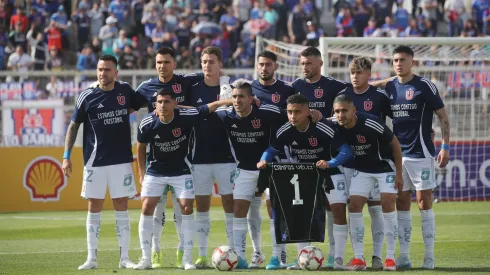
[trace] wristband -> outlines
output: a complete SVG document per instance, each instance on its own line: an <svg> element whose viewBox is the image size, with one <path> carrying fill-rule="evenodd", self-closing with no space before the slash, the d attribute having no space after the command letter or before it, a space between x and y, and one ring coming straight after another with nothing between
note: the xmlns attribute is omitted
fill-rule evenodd
<svg viewBox="0 0 490 275"><path fill-rule="evenodd" d="M71 151L64 151L63 158L64 159L70 159Z"/></svg>
<svg viewBox="0 0 490 275"><path fill-rule="evenodd" d="M449 151L450 149L450 145L448 144L442 144L441 147L442 151L443 150Z"/></svg>

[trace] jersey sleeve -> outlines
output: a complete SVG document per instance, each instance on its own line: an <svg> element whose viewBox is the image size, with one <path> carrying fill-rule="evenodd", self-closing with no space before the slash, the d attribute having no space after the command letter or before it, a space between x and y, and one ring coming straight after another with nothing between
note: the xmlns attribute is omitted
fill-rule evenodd
<svg viewBox="0 0 490 275"><path fill-rule="evenodd" d="M76 122L77 123L82 123L84 122L86 117L87 117L88 105L88 101L87 103L86 98L88 91L86 91L79 96L75 105L74 111L72 117L72 121Z"/></svg>
<svg viewBox="0 0 490 275"><path fill-rule="evenodd" d="M381 110L382 114L386 117L387 116L391 118L392 118L391 104L390 102L389 95L388 91L383 91L386 93L386 97L384 94L381 96L380 104L381 102Z"/></svg>
<svg viewBox="0 0 490 275"><path fill-rule="evenodd" d="M286 144L286 140L287 130L289 127L285 127L287 126L287 124L282 127L278 129L276 135L275 133L275 138L273 138L272 137L270 146L275 150L280 152L282 147L283 149Z"/></svg>
<svg viewBox="0 0 490 275"><path fill-rule="evenodd" d="M380 140L382 144L389 144L392 142L394 135L393 133L386 124L382 123L381 124L383 127L383 133L381 133L378 135L379 139Z"/></svg>
<svg viewBox="0 0 490 275"><path fill-rule="evenodd" d="M341 147L345 144L347 144L347 142L344 135L339 131L338 127L332 126L334 127L330 127L334 132L334 134L331 140L330 144L332 149L336 150L334 151L339 151Z"/></svg>
<svg viewBox="0 0 490 275"><path fill-rule="evenodd" d="M184 79L187 83L189 86L187 87L189 87L204 79L204 73L191 73L183 75Z"/></svg>
<svg viewBox="0 0 490 275"><path fill-rule="evenodd" d="M145 143L145 144L150 142L149 129L150 126L153 120L153 115L151 115L144 118L143 118L138 127L137 137L137 141L140 143Z"/></svg>
<svg viewBox="0 0 490 275"><path fill-rule="evenodd" d="M444 107L444 104L441 98L436 86L430 81L424 78L421 78L421 88L420 90L424 98L427 102L432 108L434 110L438 110Z"/></svg>
<svg viewBox="0 0 490 275"><path fill-rule="evenodd" d="M147 105L147 101L145 97L140 93L135 91L129 86L128 89L129 89L130 107L130 108L135 110L137 111L142 107L146 106Z"/></svg>
<svg viewBox="0 0 490 275"><path fill-rule="evenodd" d="M210 113L207 104L203 104L196 108L184 109L180 109L180 115L186 119L192 126L197 124L198 122L207 117Z"/></svg>
<svg viewBox="0 0 490 275"><path fill-rule="evenodd" d="M281 125L283 124L288 120L286 111L276 106L267 104L263 104L258 108L263 111L267 112L267 117L270 121L270 123L276 125Z"/></svg>
<svg viewBox="0 0 490 275"><path fill-rule="evenodd" d="M228 110L227 112L228 107L219 107L214 113L214 115L218 117L221 121L224 121L228 114Z"/></svg>

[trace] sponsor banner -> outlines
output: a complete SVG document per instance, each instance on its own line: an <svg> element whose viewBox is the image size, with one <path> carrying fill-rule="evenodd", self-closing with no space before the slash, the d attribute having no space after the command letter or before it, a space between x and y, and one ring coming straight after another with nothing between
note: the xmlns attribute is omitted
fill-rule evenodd
<svg viewBox="0 0 490 275"><path fill-rule="evenodd" d="M0 167L3 167L0 185L4 191L0 195L0 212L45 211L87 210L87 201L80 196L82 186L83 166L82 149L77 147L73 149L71 158L73 170L71 178L64 177L61 167L64 147L48 148L12 147L10 148L0 148ZM137 190L141 190L136 160L132 163ZM137 199L129 201L129 206L132 210L141 208L141 202L138 195ZM114 209L107 189L106 200L103 205L105 210ZM212 197L212 205L221 205L221 199ZM171 199L169 198L166 206L171 206Z"/></svg>
<svg viewBox="0 0 490 275"><path fill-rule="evenodd" d="M486 88L490 88L490 73L486 71L480 72L458 72L448 73L447 78L447 87L452 88L459 89Z"/></svg>
<svg viewBox="0 0 490 275"><path fill-rule="evenodd" d="M4 145L8 147L23 146L63 146L65 133L64 128L64 122L65 116L63 108L64 105L63 100L45 100L41 101L7 101L3 102L2 111L2 132Z"/></svg>
<svg viewBox="0 0 490 275"><path fill-rule="evenodd" d="M36 99L36 95L39 90L45 90L45 86L37 86L36 82L32 81L28 81L24 82L20 82L0 83L0 101L13 100L31 100ZM83 81L77 83L73 81L58 81L55 86L55 94L50 96L55 96L60 98L65 97L74 97L80 93L90 85L94 81Z"/></svg>
<svg viewBox="0 0 490 275"><path fill-rule="evenodd" d="M451 144L450 160L445 169L436 168L436 179L438 186L434 195L442 200L470 201L481 200L490 200L490 140L483 142L457 142ZM440 145L437 145L437 153L440 149Z"/></svg>

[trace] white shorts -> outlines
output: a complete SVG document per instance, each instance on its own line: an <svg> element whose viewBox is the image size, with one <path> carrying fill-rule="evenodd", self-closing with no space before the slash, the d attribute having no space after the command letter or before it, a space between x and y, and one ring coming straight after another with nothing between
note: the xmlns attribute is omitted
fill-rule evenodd
<svg viewBox="0 0 490 275"><path fill-rule="evenodd" d="M236 201L238 199L251 201L255 197L255 193L257 190L257 186L259 175L259 171L244 170L237 168L235 174L234 185L233 196Z"/></svg>
<svg viewBox="0 0 490 275"><path fill-rule="evenodd" d="M171 186L174 188L176 197L180 199L194 199L195 197L192 176L189 174L179 176L169 177L157 177L146 174L142 184L141 197L161 197L163 193L167 186Z"/></svg>
<svg viewBox="0 0 490 275"><path fill-rule="evenodd" d="M347 187L345 178L343 174L340 174L336 175L332 175L331 178L335 189L329 191L331 192L326 194L329 204L333 204L338 203L347 204L348 196L348 189Z"/></svg>
<svg viewBox="0 0 490 275"><path fill-rule="evenodd" d="M81 196L86 199L105 199L107 187L109 190L111 199L126 197L133 198L137 193L131 163L124 163L115 165L95 167L84 167L82 187Z"/></svg>
<svg viewBox="0 0 490 275"><path fill-rule="evenodd" d="M218 187L218 193L221 195L228 195L233 193L233 186L235 175L236 167L236 163L217 163L215 164L198 164L192 166L192 174L194 181L194 187L196 195L212 195L213 185L216 180Z"/></svg>
<svg viewBox="0 0 490 275"><path fill-rule="evenodd" d="M397 192L394 185L395 181L395 172L379 173L368 173L357 171L352 178L349 192L351 196L355 195L364 197L368 198L373 190L374 186L378 185L378 189L380 193L385 193L396 194Z"/></svg>
<svg viewBox="0 0 490 275"><path fill-rule="evenodd" d="M435 160L432 158L412 158L402 157L402 165L403 187L403 191L414 190L418 191L425 190L431 190L436 188L435 171Z"/></svg>
<svg viewBox="0 0 490 275"><path fill-rule="evenodd" d="M353 168L347 168L343 167L341 170L344 174L347 186L348 191L348 195L350 196L351 184L352 177L353 177L356 170ZM368 200L371 201L380 201L381 199L379 187L379 183L376 183L372 189L369 194Z"/></svg>

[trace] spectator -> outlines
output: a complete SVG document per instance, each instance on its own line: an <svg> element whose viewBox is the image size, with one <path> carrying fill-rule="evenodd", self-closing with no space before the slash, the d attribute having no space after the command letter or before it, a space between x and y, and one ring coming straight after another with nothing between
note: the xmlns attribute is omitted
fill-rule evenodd
<svg viewBox="0 0 490 275"><path fill-rule="evenodd" d="M138 36L133 36L131 40L131 44L132 50L133 55L135 56L137 60L136 59L137 64L137 68L141 69L142 67L142 60L143 54L140 47L139 40Z"/></svg>
<svg viewBox="0 0 490 275"><path fill-rule="evenodd" d="M42 33L37 33L36 38L32 47L34 50L31 51L31 56L34 61L34 70L39 71L41 71L45 69L48 56L48 47L44 41L44 37Z"/></svg>
<svg viewBox="0 0 490 275"><path fill-rule="evenodd" d="M413 17L410 21L409 25L404 31L404 32L403 36L408 37L418 37L422 36L422 34L420 30L418 28L417 20L414 18Z"/></svg>
<svg viewBox="0 0 490 275"><path fill-rule="evenodd" d="M74 14L75 30L77 34L78 47L78 51L81 51L84 45L89 42L90 34L90 22L91 20L86 11L85 6L81 6L83 7L80 9L78 14L76 13Z"/></svg>
<svg viewBox="0 0 490 275"><path fill-rule="evenodd" d="M235 16L237 17L240 23L240 26L242 26L249 20L250 16L250 11L252 7L251 1L233 0L233 7Z"/></svg>
<svg viewBox="0 0 490 275"><path fill-rule="evenodd" d="M392 5L393 2L390 0L376 0L373 4L374 17L375 17L377 23L376 25L377 27L381 27L385 22L385 17L391 15Z"/></svg>
<svg viewBox="0 0 490 275"><path fill-rule="evenodd" d="M44 15L35 8L31 8L31 12L29 16L28 15L28 20L30 23L31 24L35 24L39 29L43 29L45 28L46 20Z"/></svg>
<svg viewBox="0 0 490 275"><path fill-rule="evenodd" d="M262 19L264 14L264 11L261 6L261 2L260 1L256 1L255 0L254 5L253 9L250 12L250 18L251 20L258 19Z"/></svg>
<svg viewBox="0 0 490 275"><path fill-rule="evenodd" d="M130 45L126 45L123 52L120 56L118 62L120 66L120 69L127 69L134 70L138 69L138 66L137 57L134 55L132 47Z"/></svg>
<svg viewBox="0 0 490 275"><path fill-rule="evenodd" d="M183 1L181 0L167 0L163 6L166 10L174 10L179 13L184 11L185 6Z"/></svg>
<svg viewBox="0 0 490 275"><path fill-rule="evenodd" d="M432 22L428 25L431 25L431 30L437 31L438 1L436 0L421 0L420 2L420 6L422 10L422 14L426 20L428 20Z"/></svg>
<svg viewBox="0 0 490 275"><path fill-rule="evenodd" d="M71 22L69 21L64 9L63 5L60 5L57 12L51 15L50 20L50 22L56 22L56 27L64 31L69 27L71 26Z"/></svg>
<svg viewBox="0 0 490 275"><path fill-rule="evenodd" d="M212 16L209 12L208 6L206 2L201 2L200 4L198 16L198 23L203 22L210 22L212 18Z"/></svg>
<svg viewBox="0 0 490 275"><path fill-rule="evenodd" d="M112 0L109 5L108 10L111 16L115 17L118 21L119 22L123 22L124 18L124 6L120 0Z"/></svg>
<svg viewBox="0 0 490 275"><path fill-rule="evenodd" d="M307 23L308 28L308 32L306 38L305 45L308 46L316 47L319 46L319 38L323 36L323 30L317 27L313 22L309 21Z"/></svg>
<svg viewBox="0 0 490 275"><path fill-rule="evenodd" d="M87 10L91 8L93 6L91 5L89 0L81 0L78 4L78 5L77 9L79 10L83 8Z"/></svg>
<svg viewBox="0 0 490 275"><path fill-rule="evenodd" d="M479 32L483 32L483 23L485 9L486 10L490 8L490 1L488 0L473 0L472 7L472 13L474 21L475 22Z"/></svg>
<svg viewBox="0 0 490 275"><path fill-rule="evenodd" d="M288 13L289 11L287 6L284 2L284 0L276 0L273 5L272 5L275 11L277 11L278 15L277 28L277 32L276 39L278 39L283 36L288 34Z"/></svg>
<svg viewBox="0 0 490 275"><path fill-rule="evenodd" d="M151 69L155 69L156 65L155 60L155 52L157 52L153 49L153 45L152 43L148 43L146 49L146 51L142 58L142 68L145 69L149 70Z"/></svg>
<svg viewBox="0 0 490 275"><path fill-rule="evenodd" d="M0 69L1 71L5 70L6 66L5 67L6 56L7 58L6 48L4 43L0 43Z"/></svg>
<svg viewBox="0 0 490 275"><path fill-rule="evenodd" d="M16 22L15 29L10 33L9 37L9 41L14 48L18 46L20 46L23 48L23 52L27 52L27 40L25 32L22 29L22 22L18 21Z"/></svg>
<svg viewBox="0 0 490 275"><path fill-rule="evenodd" d="M62 6L63 1L61 0L52 0L50 1L46 1L46 5L45 9L47 14L52 14L56 12L60 6Z"/></svg>
<svg viewBox="0 0 490 275"><path fill-rule="evenodd" d="M299 4L297 4L289 15L288 23L288 27L289 35L294 44L302 44L303 42L306 38L306 23L305 19L306 19L302 6Z"/></svg>
<svg viewBox="0 0 490 275"><path fill-rule="evenodd" d="M474 21L472 19L468 19L470 20L467 20L464 26L463 31L465 33L465 37L477 37L479 33L478 28Z"/></svg>
<svg viewBox="0 0 490 275"><path fill-rule="evenodd" d="M379 36L386 37L397 37L398 35L398 25L393 20L391 16L386 16L385 21L385 25L384 23L380 29L381 33L381 35Z"/></svg>
<svg viewBox="0 0 490 275"><path fill-rule="evenodd" d="M54 47L53 48L49 47L50 50L49 55L49 59L47 63L47 68L52 71L58 72L62 71L63 67L63 60L60 55L58 49Z"/></svg>
<svg viewBox="0 0 490 275"><path fill-rule="evenodd" d="M315 12L313 2L310 0L300 0L300 4L302 5L304 13L307 21L313 21L314 19Z"/></svg>
<svg viewBox="0 0 490 275"><path fill-rule="evenodd" d="M376 24L376 20L373 18L371 18L368 22L368 26L364 29L363 33L363 37L374 37L376 33L377 34L380 33L376 31L377 29Z"/></svg>
<svg viewBox="0 0 490 275"><path fill-rule="evenodd" d="M76 68L79 72L88 71L94 69L97 62L95 56L92 52L90 45L85 45L85 46L81 52L78 57ZM81 79L82 81L86 79L87 77L82 75Z"/></svg>
<svg viewBox="0 0 490 275"><path fill-rule="evenodd" d="M103 54L114 54L113 49L113 44L118 32L118 30L116 26L117 22L116 18L112 16L111 16L106 19L106 25L103 26L100 30L99 34L99 38L102 42L102 50Z"/></svg>
<svg viewBox="0 0 490 275"><path fill-rule="evenodd" d="M186 7L184 11L184 12L179 15L181 19L180 20L182 23L182 20L187 20L188 22L193 22L197 21L197 14L195 14L191 8L187 7ZM192 24L187 24L190 26Z"/></svg>
<svg viewBox="0 0 490 275"><path fill-rule="evenodd" d="M225 2L225 0L215 0L214 2L213 0L209 6L210 9L208 10L212 10L212 21L215 22L219 22L221 16L227 12L227 6Z"/></svg>
<svg viewBox="0 0 490 275"><path fill-rule="evenodd" d="M463 24L466 11L465 5L463 1L459 0L446 0L444 7L445 12L448 20L448 32L449 36L458 36L463 28Z"/></svg>
<svg viewBox="0 0 490 275"><path fill-rule="evenodd" d="M137 34L144 33L144 26L141 21L142 21L143 16L144 12L144 1L142 0L133 0L131 3L131 10L134 29L134 30Z"/></svg>
<svg viewBox="0 0 490 275"><path fill-rule="evenodd" d="M170 9L169 9L165 11L165 17L164 15L165 20L165 24L169 32L175 32L178 26L178 20L174 13L174 11Z"/></svg>
<svg viewBox="0 0 490 275"><path fill-rule="evenodd" d="M101 42L99 38L98 37L94 37L93 36L91 45L92 51L95 55L97 58L101 56L102 48Z"/></svg>
<svg viewBox="0 0 490 275"><path fill-rule="evenodd" d="M222 23L228 33L229 46L232 51L236 49L239 36L238 30L239 26L239 22L238 18L234 15L233 9L230 7L227 8L227 13L222 15L219 21L221 25Z"/></svg>
<svg viewBox="0 0 490 275"><path fill-rule="evenodd" d="M348 8L344 8L343 7L337 16L336 21L337 32L337 36L345 37L350 36L353 34L354 21Z"/></svg>
<svg viewBox="0 0 490 275"><path fill-rule="evenodd" d="M408 27L409 23L410 16L408 12L404 7L403 9L403 2L397 2L397 8L393 16L394 20L395 20L398 27L399 31L404 30Z"/></svg>
<svg viewBox="0 0 490 275"><path fill-rule="evenodd" d="M22 46L16 46L15 51L14 53L13 53L9 56L7 66L8 70L15 72L27 73L29 69L32 65L32 60L30 56L24 52L24 50ZM26 76L23 76L19 77L19 82L21 82L28 77ZM7 81L12 81L12 77L10 76Z"/></svg>
<svg viewBox="0 0 490 275"><path fill-rule="evenodd" d="M128 38L125 30L121 30L120 29L118 38L113 42L113 51L116 56L120 56L123 52L126 45L132 46L131 45L131 40Z"/></svg>
<svg viewBox="0 0 490 275"><path fill-rule="evenodd" d="M267 37L275 39L277 35L277 23L279 19L279 16L277 12L273 9L271 5L266 5L265 7L264 18L270 26L268 31L266 32L268 33Z"/></svg>
<svg viewBox="0 0 490 275"><path fill-rule="evenodd" d="M21 24L21 28L20 31L25 33L26 32L29 25L27 16L25 14L25 10L20 7L17 7L16 10L16 14L11 16L10 21L10 31L14 31L15 27L20 23Z"/></svg>
<svg viewBox="0 0 490 275"><path fill-rule="evenodd" d="M179 23L178 27L176 31L176 36L178 43L179 47L186 47L190 44L191 38L191 33L189 27L189 20L186 19L188 18L182 18L182 19Z"/></svg>
<svg viewBox="0 0 490 275"><path fill-rule="evenodd" d="M58 93L58 91L63 91L63 82L53 75L51 75L50 80L49 84L48 82L45 89L48 94L48 96L56 96Z"/></svg>
<svg viewBox="0 0 490 275"><path fill-rule="evenodd" d="M98 37L100 31L103 25L104 17L102 10L102 9L99 4L100 3L95 2L92 7L92 8L88 13L89 18L90 16L90 37Z"/></svg>
<svg viewBox="0 0 490 275"><path fill-rule="evenodd" d="M145 32L145 36L149 39L151 39L153 29L156 27L157 23L158 19L159 21L158 11L156 7L151 7L151 11L149 12L145 12L141 21L144 26Z"/></svg>
<svg viewBox="0 0 490 275"><path fill-rule="evenodd" d="M163 20L161 19L160 18L157 22L156 26L153 30L151 36L151 37L155 51L160 48L162 47L164 40L164 36L167 31L166 31Z"/></svg>
<svg viewBox="0 0 490 275"><path fill-rule="evenodd" d="M355 28L356 34L359 37L363 36L364 29L368 26L369 19L370 17L368 8L367 8L363 2L363 0L356 0L356 2L353 9L354 21Z"/></svg>
<svg viewBox="0 0 490 275"><path fill-rule="evenodd" d="M484 11L483 20L483 29L481 33L484 37L485 36L490 34L489 28L490 26L489 21L490 23L490 8L489 8Z"/></svg>
<svg viewBox="0 0 490 275"><path fill-rule="evenodd" d="M177 67L180 68L192 68L193 66L192 61L192 57L191 53L188 48L184 47L181 47L180 49L180 53L181 53L177 58Z"/></svg>
<svg viewBox="0 0 490 275"><path fill-rule="evenodd" d="M50 49L55 48L59 51L61 51L63 47L62 46L62 31L57 27L57 23L55 21L51 21L49 25L44 31L47 35L48 43L48 48Z"/></svg>
<svg viewBox="0 0 490 275"><path fill-rule="evenodd" d="M220 48L222 51L222 59L225 64L229 59L231 56L231 49L230 42L228 39L224 38L223 34L221 34L219 35L211 41L211 45Z"/></svg>

